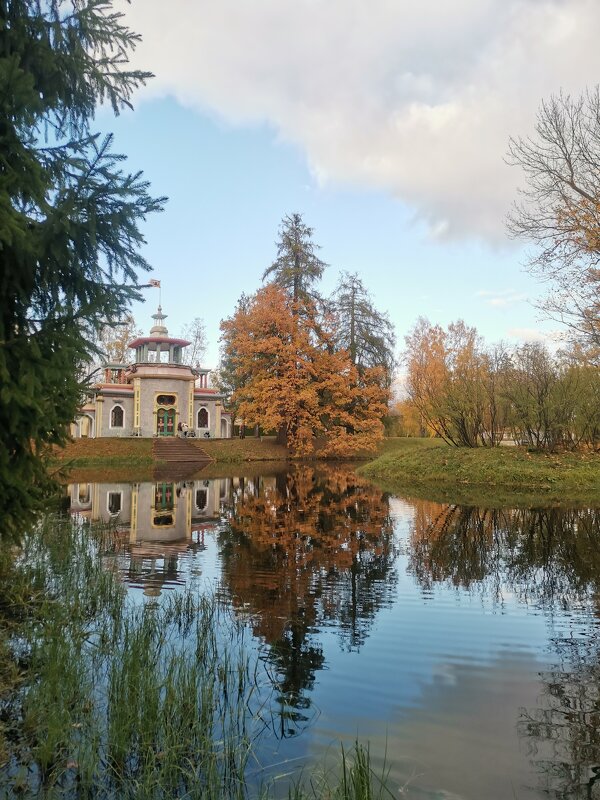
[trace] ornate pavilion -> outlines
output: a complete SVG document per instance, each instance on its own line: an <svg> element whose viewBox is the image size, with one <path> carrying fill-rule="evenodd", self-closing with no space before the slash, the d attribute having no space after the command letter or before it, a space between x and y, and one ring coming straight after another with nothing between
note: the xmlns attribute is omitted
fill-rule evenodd
<svg viewBox="0 0 600 800"><path fill-rule="evenodd" d="M182 425L199 437L226 438L231 437L231 417L223 408L223 396L215 389L209 386L209 370L193 368L183 363L183 350L191 343L187 340L170 337L164 322L166 318L160 305L152 317L155 321L148 336L138 337L128 344L134 354L132 362L127 364L107 363L102 368L102 380L91 386L89 396L72 426L72 434L75 438L116 437L139 436L143 437L176 436Z"/></svg>

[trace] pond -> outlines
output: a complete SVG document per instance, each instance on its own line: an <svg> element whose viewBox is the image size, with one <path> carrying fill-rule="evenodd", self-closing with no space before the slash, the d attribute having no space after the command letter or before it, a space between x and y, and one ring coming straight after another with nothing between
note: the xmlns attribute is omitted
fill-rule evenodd
<svg viewBox="0 0 600 800"><path fill-rule="evenodd" d="M165 480L149 483L72 483L67 490L73 516L114 521L118 531L117 545L103 554L105 568L118 572L134 602L155 602L187 586L209 587L250 624L251 646L259 654L276 688L276 700L253 767L258 781L320 762L342 742L367 741L375 768L386 762L394 795L410 798L600 798L600 511L582 508L491 509L445 505L382 493L346 466L268 467L262 475Z"/></svg>

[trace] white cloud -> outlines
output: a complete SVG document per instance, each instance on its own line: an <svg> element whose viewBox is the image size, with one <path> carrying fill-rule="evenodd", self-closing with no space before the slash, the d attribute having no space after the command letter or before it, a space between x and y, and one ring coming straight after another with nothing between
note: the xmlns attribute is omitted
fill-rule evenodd
<svg viewBox="0 0 600 800"><path fill-rule="evenodd" d="M481 297L487 305L497 308L509 308L527 299L527 295L518 292L512 289L499 291L481 290L476 293L476 297Z"/></svg>
<svg viewBox="0 0 600 800"><path fill-rule="evenodd" d="M540 99L562 88L578 93L600 74L600 52L596 40L600 22L600 3L594 0L422 0L418 4L404 0L254 0L250 3L233 0L135 0L132 6L122 4L131 27L145 37L136 54L136 64L153 69L157 76L148 90L152 95L173 95L182 103L219 116L235 124L268 123L281 137L302 147L317 179L383 188L410 205L436 236L481 236L496 242L504 239L503 220L522 176L503 162L509 135L530 132Z"/></svg>
<svg viewBox="0 0 600 800"><path fill-rule="evenodd" d="M508 338L516 339L522 342L543 342L550 346L557 347L561 342L564 337L559 331L543 331L539 329L518 327L509 329L507 332Z"/></svg>

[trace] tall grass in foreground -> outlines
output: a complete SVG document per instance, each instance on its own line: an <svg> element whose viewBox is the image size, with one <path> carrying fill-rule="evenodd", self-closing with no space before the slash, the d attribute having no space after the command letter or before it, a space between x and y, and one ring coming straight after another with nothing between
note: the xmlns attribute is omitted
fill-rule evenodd
<svg viewBox="0 0 600 800"><path fill-rule="evenodd" d="M0 689L0 794L9 798L208 798L271 797L278 787L247 786L247 769L258 740L268 728L271 697L267 673L245 643L248 628L213 597L175 592L154 603L132 604L117 576L103 565L103 554L114 548L114 530L49 517L36 532L26 537L18 554L4 549L0 554L0 653L4 644L22 678ZM288 794L296 800L313 797L365 800L393 796L372 773L367 752L357 745L351 759L343 754L340 779L297 780Z"/></svg>

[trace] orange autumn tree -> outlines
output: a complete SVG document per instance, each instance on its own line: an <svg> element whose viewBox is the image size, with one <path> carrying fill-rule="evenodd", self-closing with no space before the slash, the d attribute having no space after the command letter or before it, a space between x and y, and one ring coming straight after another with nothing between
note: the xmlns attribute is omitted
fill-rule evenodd
<svg viewBox="0 0 600 800"><path fill-rule="evenodd" d="M397 427L399 436L412 437L431 437L435 436L435 432L427 423L418 409L410 399L406 398L396 403L392 412L398 420Z"/></svg>
<svg viewBox="0 0 600 800"><path fill-rule="evenodd" d="M361 450L372 450L383 435L382 419L387 409L387 392L384 371L376 367L360 375L351 362L347 352L335 348L333 338L319 321L313 303L304 300L300 314L293 299L278 285L268 284L249 299L247 305L222 323L223 344L230 371L236 377L232 401L244 423L282 432L288 447L295 455L310 455L318 444L322 455L347 456Z"/></svg>
<svg viewBox="0 0 600 800"><path fill-rule="evenodd" d="M502 395L507 367L507 355L501 346L486 351L476 329L468 326L461 320L450 324L446 330L424 318L419 318L413 329L405 338L406 388L409 402L418 414L423 431L432 431L447 442L456 446L496 446L501 442L503 430L507 423L507 404Z"/></svg>
<svg viewBox="0 0 600 800"><path fill-rule="evenodd" d="M433 431L438 436L443 436L443 427L440 422L439 402L443 395L448 372L446 362L446 334L439 325L432 325L428 319L420 317L411 331L405 338L404 362L406 367L406 386L409 402L415 410L419 419L422 433Z"/></svg>

